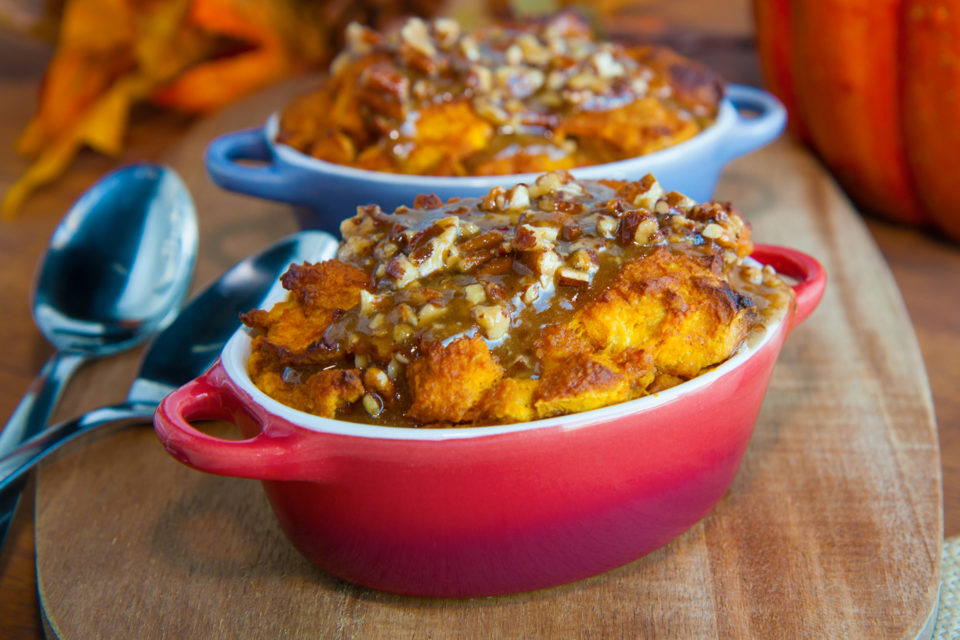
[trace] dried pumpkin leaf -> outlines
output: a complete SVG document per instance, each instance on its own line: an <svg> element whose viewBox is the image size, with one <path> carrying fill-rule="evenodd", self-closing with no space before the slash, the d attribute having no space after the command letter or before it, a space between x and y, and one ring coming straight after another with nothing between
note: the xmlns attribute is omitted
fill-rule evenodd
<svg viewBox="0 0 960 640"><path fill-rule="evenodd" d="M300 0L64 0L57 50L43 81L38 109L17 142L17 152L36 160L20 180L5 193L0 212L9 218L31 191L59 176L84 144L109 155L120 153L131 106L148 100L165 107L196 113L212 111L242 96L307 68L327 64L338 42L343 28L350 19L379 24L403 14L430 15L439 8L440 0L404 0L386 5L380 0L352 2Z"/></svg>
<svg viewBox="0 0 960 640"><path fill-rule="evenodd" d="M182 73L174 81L151 94L151 101L156 104L188 112L203 113L215 110L241 97L291 75L296 66L283 51L273 48L263 48L251 52L199 65Z"/></svg>
<svg viewBox="0 0 960 640"><path fill-rule="evenodd" d="M193 0L190 13L190 22L214 33L231 36L252 43L266 44L279 42L283 36L278 31L277 17L282 9L278 12L278 7L283 7L286 3L265 2L249 0Z"/></svg>
<svg viewBox="0 0 960 640"><path fill-rule="evenodd" d="M137 36L135 20L136 4L130 0L72 0L65 5L58 42L59 46L76 50L98 51L109 51L119 47L129 47Z"/></svg>
<svg viewBox="0 0 960 640"><path fill-rule="evenodd" d="M121 152L130 107L133 102L144 97L151 83L138 76L132 76L119 81L90 107L74 129L55 139L53 143L46 146L24 175L7 190L0 206L0 216L6 219L13 217L29 194L60 176L80 149L86 145L104 154L116 156Z"/></svg>
<svg viewBox="0 0 960 640"><path fill-rule="evenodd" d="M132 67L129 56L122 51L101 51L93 52L69 50L58 53L51 62L43 82L39 106L37 111L18 140L16 147L19 154L32 158L57 139L69 134L79 123L87 109L107 90L117 77Z"/></svg>
<svg viewBox="0 0 960 640"><path fill-rule="evenodd" d="M54 180L61 175L79 150L81 143L73 136L60 138L46 146L40 156L29 168L5 193L0 208L0 217L8 220L14 217L28 196L38 188Z"/></svg>
<svg viewBox="0 0 960 640"><path fill-rule="evenodd" d="M146 78L152 79L158 83L168 81L186 69L206 59L216 51L210 34L189 22L192 0L167 0L152 4L150 8L137 16L137 37L133 43L133 53L139 73Z"/></svg>

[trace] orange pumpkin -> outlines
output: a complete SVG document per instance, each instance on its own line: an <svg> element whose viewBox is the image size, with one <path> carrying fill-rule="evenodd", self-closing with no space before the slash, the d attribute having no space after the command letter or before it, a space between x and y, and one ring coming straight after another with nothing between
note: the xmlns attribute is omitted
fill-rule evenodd
<svg viewBox="0 0 960 640"><path fill-rule="evenodd" d="M960 121L960 3L941 0L753 0L759 58L768 86L785 104L791 116L793 133L812 147L852 197L865 210L891 220L916 225L933 225L960 241Z"/></svg>

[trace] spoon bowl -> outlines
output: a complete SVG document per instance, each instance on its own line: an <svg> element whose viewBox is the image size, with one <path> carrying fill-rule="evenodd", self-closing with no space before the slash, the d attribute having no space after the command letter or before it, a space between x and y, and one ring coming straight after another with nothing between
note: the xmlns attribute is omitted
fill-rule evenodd
<svg viewBox="0 0 960 640"><path fill-rule="evenodd" d="M187 292L196 254L197 230L194 207L186 188L173 171L158 166L139 164L110 173L80 198L54 232L36 283L33 310L36 323L43 335L60 351L83 353L90 356L101 356L127 349L154 334L171 320Z"/></svg>

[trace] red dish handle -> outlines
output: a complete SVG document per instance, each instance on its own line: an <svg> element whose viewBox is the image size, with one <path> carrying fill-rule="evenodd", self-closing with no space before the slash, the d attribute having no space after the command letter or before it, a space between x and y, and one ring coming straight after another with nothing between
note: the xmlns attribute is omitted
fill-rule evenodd
<svg viewBox="0 0 960 640"><path fill-rule="evenodd" d="M233 387L225 381L229 379L219 359L210 371L169 394L160 404L154 416L155 430L165 449L175 458L193 468L215 474L264 480L317 480L323 475L307 439L293 427L273 426L265 430L263 421L245 409L246 404ZM260 431L252 437L241 440L227 440L203 433L189 423L197 420L223 420L237 425L239 420L259 425Z"/></svg>
<svg viewBox="0 0 960 640"><path fill-rule="evenodd" d="M760 263L771 266L780 274L796 279L798 282L792 286L796 295L797 311L791 323L790 330L802 323L816 308L823 296L827 281L826 273L821 264L814 258L802 252L782 246L757 244L751 256Z"/></svg>

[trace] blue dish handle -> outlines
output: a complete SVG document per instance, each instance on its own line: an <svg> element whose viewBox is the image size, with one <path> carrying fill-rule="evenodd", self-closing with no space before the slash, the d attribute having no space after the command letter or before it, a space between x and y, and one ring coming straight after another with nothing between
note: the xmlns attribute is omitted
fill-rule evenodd
<svg viewBox="0 0 960 640"><path fill-rule="evenodd" d="M727 89L727 97L738 112L736 120L729 131L719 152L729 160L753 151L775 140L785 128L787 116L786 110L777 98L765 90L741 84L728 84ZM742 114L749 111L750 115Z"/></svg>
<svg viewBox="0 0 960 640"><path fill-rule="evenodd" d="M214 183L227 190L283 202L295 202L290 173L280 170L276 165L274 157L262 128L257 128L233 132L214 139L208 146L206 152L206 167ZM237 159L264 163L258 166L239 164Z"/></svg>

